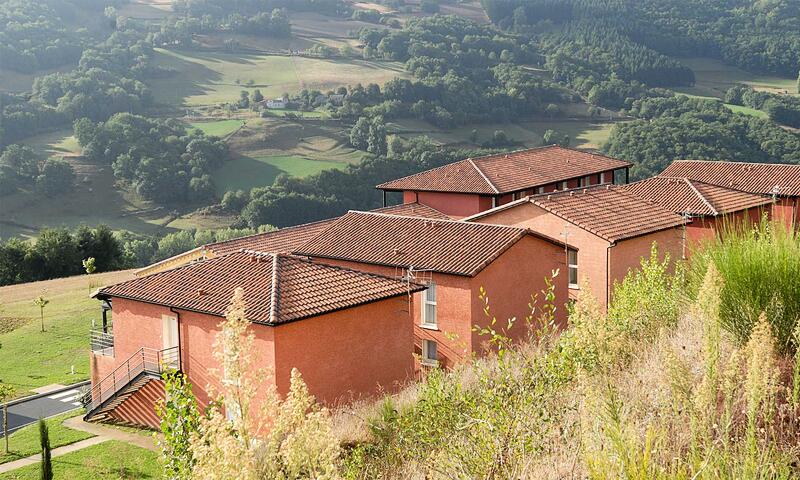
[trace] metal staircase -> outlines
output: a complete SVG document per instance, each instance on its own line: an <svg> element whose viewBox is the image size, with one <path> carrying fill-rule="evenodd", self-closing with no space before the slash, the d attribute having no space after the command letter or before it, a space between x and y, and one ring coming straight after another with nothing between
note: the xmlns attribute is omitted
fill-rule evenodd
<svg viewBox="0 0 800 480"><path fill-rule="evenodd" d="M162 378L162 374L168 369L178 370L180 361L178 346L162 350L156 350L143 347L90 389L84 398L84 403L86 410L85 421L102 421L108 418L111 411L122 403L152 380Z"/></svg>

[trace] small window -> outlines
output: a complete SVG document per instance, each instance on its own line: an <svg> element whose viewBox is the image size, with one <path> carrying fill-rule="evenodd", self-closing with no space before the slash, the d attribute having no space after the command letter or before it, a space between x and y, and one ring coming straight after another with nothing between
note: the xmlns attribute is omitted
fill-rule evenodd
<svg viewBox="0 0 800 480"><path fill-rule="evenodd" d="M438 346L437 342L430 340L422 340L422 359L421 361L423 365L432 366L438 366Z"/></svg>
<svg viewBox="0 0 800 480"><path fill-rule="evenodd" d="M436 307L437 305L436 296L436 283L430 282L427 289L423 292L422 319L422 323L423 327L438 328Z"/></svg>
<svg viewBox="0 0 800 480"><path fill-rule="evenodd" d="M515 201L520 199L521 198L522 198L524 192L516 192L512 194L512 200Z"/></svg>
<svg viewBox="0 0 800 480"><path fill-rule="evenodd" d="M578 288L578 252L573 249L568 249L567 252L568 274L568 278L569 286L573 288Z"/></svg>
<svg viewBox="0 0 800 480"><path fill-rule="evenodd" d="M543 186L539 186L541 187L537 187L536 192L537 194L541 194L545 193L545 187Z"/></svg>
<svg viewBox="0 0 800 480"><path fill-rule="evenodd" d="M589 186L593 183L591 182L592 178L591 176L585 176L580 179L579 184L580 187L585 187Z"/></svg>
<svg viewBox="0 0 800 480"><path fill-rule="evenodd" d="M491 208L494 208L498 206L497 203L497 197L491 197Z"/></svg>
<svg viewBox="0 0 800 480"><path fill-rule="evenodd" d="M600 183L603 184L607 183L607 173L605 172L601 172L600 177Z"/></svg>
<svg viewBox="0 0 800 480"><path fill-rule="evenodd" d="M568 187L568 182L566 181L562 181L564 182L560 182L559 185L560 190L566 190Z"/></svg>

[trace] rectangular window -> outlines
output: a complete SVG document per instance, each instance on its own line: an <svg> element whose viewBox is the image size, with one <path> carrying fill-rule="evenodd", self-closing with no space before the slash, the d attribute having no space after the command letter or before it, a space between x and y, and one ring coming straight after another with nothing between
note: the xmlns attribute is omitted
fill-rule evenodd
<svg viewBox="0 0 800 480"><path fill-rule="evenodd" d="M493 208L497 207L497 197L491 197L491 208Z"/></svg>
<svg viewBox="0 0 800 480"><path fill-rule="evenodd" d="M600 183L603 184L607 183L607 176L606 172L601 172L600 177Z"/></svg>
<svg viewBox="0 0 800 480"><path fill-rule="evenodd" d="M428 366L438 366L438 346L437 342L430 340L422 340L422 357L421 364Z"/></svg>
<svg viewBox="0 0 800 480"><path fill-rule="evenodd" d="M536 192L537 194L541 194L545 193L545 187L543 186L539 186L541 187L537 187Z"/></svg>
<svg viewBox="0 0 800 480"><path fill-rule="evenodd" d="M559 183L559 188L562 190L566 190L568 187L568 182L566 181L564 181Z"/></svg>
<svg viewBox="0 0 800 480"><path fill-rule="evenodd" d="M585 176L580 179L579 184L580 187L586 187L591 185L592 183L592 176Z"/></svg>
<svg viewBox="0 0 800 480"><path fill-rule="evenodd" d="M436 307L437 305L436 296L436 284L431 281L428 285L428 289L423 292L422 313L422 326L432 328L438 328Z"/></svg>
<svg viewBox="0 0 800 480"><path fill-rule="evenodd" d="M567 252L568 274L568 279L569 287L576 288L578 287L578 252L573 249L568 249Z"/></svg>

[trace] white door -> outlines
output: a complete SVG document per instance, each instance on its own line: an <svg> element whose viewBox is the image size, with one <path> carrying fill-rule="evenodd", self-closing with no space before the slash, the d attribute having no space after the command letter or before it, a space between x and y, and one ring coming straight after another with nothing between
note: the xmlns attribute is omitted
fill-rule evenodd
<svg viewBox="0 0 800 480"><path fill-rule="evenodd" d="M163 315L162 318L162 347L164 350L179 346L179 342L178 321L177 317ZM165 352L165 356L163 359L164 363L177 368L178 356L178 352L176 351Z"/></svg>

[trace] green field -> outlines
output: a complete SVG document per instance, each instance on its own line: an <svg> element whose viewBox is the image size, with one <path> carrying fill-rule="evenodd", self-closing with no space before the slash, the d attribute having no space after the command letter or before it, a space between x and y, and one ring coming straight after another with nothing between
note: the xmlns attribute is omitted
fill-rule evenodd
<svg viewBox="0 0 800 480"><path fill-rule="evenodd" d="M111 479L154 479L161 478L162 470L158 460L158 453L118 441L111 440L95 445L61 456L52 459L54 479L84 480ZM0 475L0 480L38 480L40 476L40 467L37 463L9 472Z"/></svg>
<svg viewBox="0 0 800 480"><path fill-rule="evenodd" d="M401 63L375 62L359 60L331 60L297 57L201 51L180 51L156 49L155 64L172 69L176 74L163 78L155 79L149 82L157 102L180 106L214 105L234 101L239 98L240 91L259 89L265 97L274 97L299 91L305 88L325 91L344 85L360 83L365 84L372 82L382 84L390 79L405 74Z"/></svg>
<svg viewBox="0 0 800 480"><path fill-rule="evenodd" d="M679 60L694 71L696 82L693 87L676 88L676 91L698 96L722 98L726 90L736 84L744 84L749 85L756 89L780 93L787 91L793 94L797 94L797 78L784 78L768 75L763 75L747 72L736 67L726 65L720 61L706 58L688 58Z"/></svg>
<svg viewBox="0 0 800 480"><path fill-rule="evenodd" d="M583 148L598 148L605 142L613 126L614 122L553 120L529 121L507 124L491 124L471 125L460 127L450 130L441 130L426 122L418 120L401 120L388 125L390 132L395 133L404 138L426 135L436 142L443 145L460 144L472 144L470 138L472 130L477 130L478 134L477 143L479 144L490 139L495 131L500 130L506 133L507 137L525 147L535 147L542 144L542 137L546 130L551 129L562 135L569 135L571 146Z"/></svg>
<svg viewBox="0 0 800 480"><path fill-rule="evenodd" d="M41 452L38 424L34 423L12 433L9 437L9 453L0 453L0 464L32 456ZM63 425L64 420L81 414L81 409L53 417L45 420L48 427L51 448L56 448L74 443L95 436L90 433L72 429Z"/></svg>
<svg viewBox="0 0 800 480"><path fill-rule="evenodd" d="M242 189L248 190L254 187L259 187L271 185L277 176L283 173L291 176L304 177L329 169L343 168L345 164L337 162L312 160L298 156L288 155L271 155L257 156L241 156L228 162L215 174L214 179L218 194L222 195L226 191Z"/></svg>
<svg viewBox="0 0 800 480"><path fill-rule="evenodd" d="M736 113L741 113L746 115L753 116L758 118L767 119L768 115L766 112L752 108L738 105L728 104L726 102L725 107Z"/></svg>
<svg viewBox="0 0 800 480"><path fill-rule="evenodd" d="M243 120L229 119L231 120L225 120L202 122L192 122L190 126L201 131L207 135L223 137L235 131L245 123Z"/></svg>
<svg viewBox="0 0 800 480"><path fill-rule="evenodd" d="M125 271L75 277L18 285L0 287L0 360L0 377L4 383L12 385L20 396L35 388L55 383L70 384L89 378L89 333L93 320L101 319L98 301L89 298L90 292L102 285L115 283L132 278L131 271ZM32 300L41 294L50 300L44 311L45 332L41 332L40 312ZM75 373L70 372L73 366Z"/></svg>

